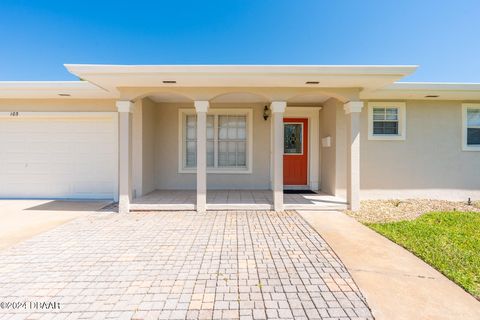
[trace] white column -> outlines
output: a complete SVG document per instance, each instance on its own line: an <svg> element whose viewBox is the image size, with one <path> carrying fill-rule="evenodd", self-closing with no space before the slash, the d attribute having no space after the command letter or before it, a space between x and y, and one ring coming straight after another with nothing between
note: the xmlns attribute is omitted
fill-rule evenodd
<svg viewBox="0 0 480 320"><path fill-rule="evenodd" d="M132 155L131 150L132 146L131 139L131 129L132 123L131 114L133 110L133 103L130 101L117 101L116 104L119 115L119 125L118 127L119 133L118 137L119 141L119 152L118 156L119 166L118 178L119 206L119 213L128 213L131 199L131 163Z"/></svg>
<svg viewBox="0 0 480 320"><path fill-rule="evenodd" d="M356 211L360 209L360 114L363 107L363 102L359 101L350 101L343 106L347 117L347 201L349 205L349 210Z"/></svg>
<svg viewBox="0 0 480 320"><path fill-rule="evenodd" d="M272 151L273 159L272 163L273 167L272 177L273 203L275 211L284 211L283 190L283 163L284 141L284 136L283 115L287 105L285 101L273 101L270 106L272 114L272 137L273 135L272 144Z"/></svg>
<svg viewBox="0 0 480 320"><path fill-rule="evenodd" d="M207 154L206 150L207 146L206 127L207 123L207 113L209 106L209 101L195 101L194 104L196 110L197 118L197 178L196 176L197 184L197 198L196 209L198 213L204 213L206 210L207 184Z"/></svg>

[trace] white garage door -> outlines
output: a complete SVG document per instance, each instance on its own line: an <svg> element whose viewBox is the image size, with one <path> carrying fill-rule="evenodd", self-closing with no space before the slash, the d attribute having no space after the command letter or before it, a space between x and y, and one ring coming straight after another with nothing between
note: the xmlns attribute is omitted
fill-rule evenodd
<svg viewBox="0 0 480 320"><path fill-rule="evenodd" d="M59 198L92 199L113 199L116 188L117 158L117 125L115 113L55 113L16 112L12 113L0 113L0 198Z"/></svg>

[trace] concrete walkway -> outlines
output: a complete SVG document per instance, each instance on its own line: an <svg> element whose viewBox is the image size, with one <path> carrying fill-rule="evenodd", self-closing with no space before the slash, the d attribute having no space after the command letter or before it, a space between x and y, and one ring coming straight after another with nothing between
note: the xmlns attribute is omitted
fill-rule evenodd
<svg viewBox="0 0 480 320"><path fill-rule="evenodd" d="M70 221L78 217L87 215L107 205L110 201L71 201L49 200L0 200L0 249L8 247L36 235L54 228L62 224Z"/></svg>
<svg viewBox="0 0 480 320"><path fill-rule="evenodd" d="M350 272L366 299L376 320L386 319L390 320L401 319L433 319L437 320L448 319L476 320L480 319L480 303L465 291L414 255L351 218L340 212L322 212L306 211L300 213L315 230L319 232L334 250Z"/></svg>

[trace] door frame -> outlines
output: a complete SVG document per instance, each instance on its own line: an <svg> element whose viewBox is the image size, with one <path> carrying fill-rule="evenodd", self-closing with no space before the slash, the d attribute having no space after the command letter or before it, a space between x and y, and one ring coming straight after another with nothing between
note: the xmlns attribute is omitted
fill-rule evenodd
<svg viewBox="0 0 480 320"><path fill-rule="evenodd" d="M313 190L319 190L320 186L320 150L320 115L319 113L322 107L318 106L307 107L303 106L288 105L283 116L285 118L300 118L308 120L308 141L307 146L309 154L307 158L307 187ZM273 187L273 154L272 150L273 142L273 135L271 131L270 155L271 153L270 162L270 186ZM298 190L298 186L292 186L292 189L297 188Z"/></svg>

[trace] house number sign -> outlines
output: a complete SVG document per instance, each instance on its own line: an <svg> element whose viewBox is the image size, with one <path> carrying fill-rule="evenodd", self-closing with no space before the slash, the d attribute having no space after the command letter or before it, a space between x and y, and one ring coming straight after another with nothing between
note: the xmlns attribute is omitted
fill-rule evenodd
<svg viewBox="0 0 480 320"><path fill-rule="evenodd" d="M18 117L19 116L19 112L10 112L10 116L13 117Z"/></svg>

